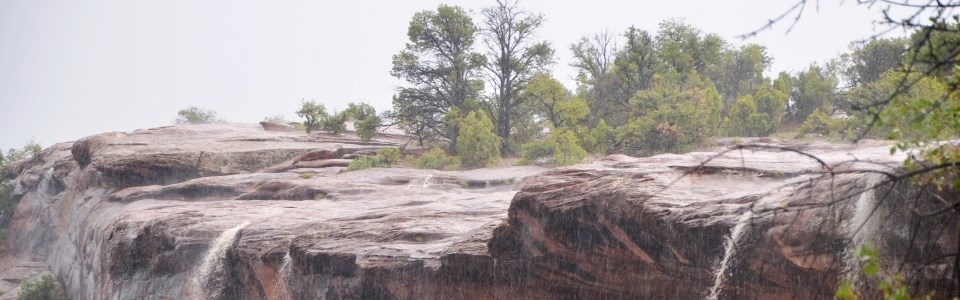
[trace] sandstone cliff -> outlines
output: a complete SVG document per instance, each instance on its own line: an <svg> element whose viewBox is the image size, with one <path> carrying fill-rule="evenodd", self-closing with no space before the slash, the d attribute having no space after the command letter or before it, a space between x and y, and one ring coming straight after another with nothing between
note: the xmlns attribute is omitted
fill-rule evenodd
<svg viewBox="0 0 960 300"><path fill-rule="evenodd" d="M611 156L592 163L550 170L534 167L448 172L396 168L342 172L350 156L391 145L390 141L365 144L351 138L264 131L259 126L218 124L173 126L127 133L107 133L47 148L39 159L16 164L4 172L15 182L14 198L19 201L0 266L0 272L38 263L46 264L76 299L430 299L655 298L830 298L842 278L856 278L857 260L850 254L862 244L877 244L886 263L917 278L916 289L945 295L950 286L950 260L938 259L956 251L956 224L952 218L917 218L914 212L939 210L935 201L902 201L921 197L913 186L888 180L900 172L901 157L889 155L889 145L869 142L858 145L794 144L822 161L774 147L717 153L668 154L645 158Z"/></svg>

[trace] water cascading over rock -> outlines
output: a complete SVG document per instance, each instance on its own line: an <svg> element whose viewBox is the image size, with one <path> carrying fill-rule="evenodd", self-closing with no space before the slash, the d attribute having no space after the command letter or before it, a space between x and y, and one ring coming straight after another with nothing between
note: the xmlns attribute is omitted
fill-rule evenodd
<svg viewBox="0 0 960 300"><path fill-rule="evenodd" d="M936 202L902 202L925 195L909 184L891 183L874 171L902 173L902 156L890 156L889 145L871 141L857 145L807 144L791 145L819 157L829 168L805 156L772 148L744 149L743 154L707 152L637 158L613 155L594 162L550 170L534 167L453 171L416 170L400 168L343 172L347 154L374 151L373 146L342 136L304 135L292 132L268 132L250 125L216 124L166 127L125 133L110 133L52 146L36 161L16 164L15 198L19 200L1 261L31 261L48 265L72 297L79 299L144 299L223 298L247 299L390 298L394 299L589 298L729 298L802 299L831 298L839 282L853 275L851 252L866 243L875 244L885 264L911 272L914 291L949 295L950 267L940 258L956 251L957 221L947 218L915 219L911 209L932 213L944 208Z"/></svg>
<svg viewBox="0 0 960 300"><path fill-rule="evenodd" d="M886 215L884 207L877 197L878 190L883 188L882 184L884 180L883 175L875 174L864 175L863 181L864 185L863 191L855 201L852 215L847 224L847 231L850 239L844 254L844 273L846 278L858 283L861 276L861 261L857 254L864 246L876 247L877 239L881 236L882 218ZM886 249L878 249L877 251L890 252Z"/></svg>
<svg viewBox="0 0 960 300"><path fill-rule="evenodd" d="M730 233L730 237L726 239L724 246L724 251L722 259L718 263L715 273L715 280L713 285L707 298L714 300L719 299L721 291L724 285L724 280L731 263L738 251L739 242L748 229L753 215L752 211L748 210L742 214Z"/></svg>
<svg viewBox="0 0 960 300"><path fill-rule="evenodd" d="M200 299L219 299L223 297L225 286L225 282L224 278L230 275L227 256L228 252L236 243L243 228L250 224L245 222L226 230L213 242L204 258L193 280L194 286L195 296Z"/></svg>

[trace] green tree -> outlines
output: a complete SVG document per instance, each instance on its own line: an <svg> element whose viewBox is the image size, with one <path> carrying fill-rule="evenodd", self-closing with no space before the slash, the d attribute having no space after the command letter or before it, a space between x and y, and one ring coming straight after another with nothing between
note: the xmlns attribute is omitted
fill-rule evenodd
<svg viewBox="0 0 960 300"><path fill-rule="evenodd" d="M574 62L570 65L578 69L578 84L584 98L589 99L591 111L599 112L591 115L591 124L594 124L601 119L614 104L613 84L610 79L612 67L616 56L615 37L608 30L589 37L583 37L577 42L571 45L570 49L574 57Z"/></svg>
<svg viewBox="0 0 960 300"><path fill-rule="evenodd" d="M223 122L223 120L218 118L218 113L212 110L204 109L195 106L191 106L178 112L178 118L173 121L177 124L196 124L219 123Z"/></svg>
<svg viewBox="0 0 960 300"><path fill-rule="evenodd" d="M631 102L632 113L638 116L625 125L617 128L617 140L628 152L636 154L653 154L665 152L677 152L686 150L689 146L703 141L706 137L713 136L720 124L720 115L722 107L722 101L716 89L707 81L701 79L695 73L687 76L689 84L680 84L674 80L657 76L653 88L638 93Z"/></svg>
<svg viewBox="0 0 960 300"><path fill-rule="evenodd" d="M610 76L611 101L601 107L593 99L589 99L591 111L596 114L600 114L602 118L614 126L619 126L628 122L630 118L629 109L630 99L639 91L648 89L652 84L658 61L656 44L652 36L647 32L631 26L624 34L625 44L616 54ZM605 88L600 85L593 88Z"/></svg>
<svg viewBox="0 0 960 300"><path fill-rule="evenodd" d="M588 111L587 105L585 101L572 95L561 83L549 75L545 74L539 74L533 78L524 90L525 95L534 102L535 106L534 110L536 115L548 121L552 128L572 128L580 123L587 117Z"/></svg>
<svg viewBox="0 0 960 300"><path fill-rule="evenodd" d="M422 11L415 14L411 20L407 31L408 41L404 50L393 56L393 65L391 75L407 82L410 86L402 87L393 98L394 116L401 128L414 135L421 141L425 138L440 136L456 142L458 131L448 129L442 119L453 109L462 109L468 101L476 99L483 86L479 73L481 66L485 63L482 55L473 51L477 29L470 17L462 8L456 6L440 5L436 11Z"/></svg>
<svg viewBox="0 0 960 300"><path fill-rule="evenodd" d="M844 78L847 82L848 86L852 88L863 86L878 80L889 70L902 67L904 57L907 47L907 40L902 38L884 38L871 40L865 44L859 45L855 44L851 46L851 51L848 56L849 61L847 66L843 71Z"/></svg>
<svg viewBox="0 0 960 300"><path fill-rule="evenodd" d="M324 129L335 135L340 135L346 131L346 127L345 123L349 117L347 113L343 112L336 112L322 119L322 123L320 125Z"/></svg>
<svg viewBox="0 0 960 300"><path fill-rule="evenodd" d="M377 116L376 109L370 105L366 103L360 102L362 103L349 103L347 109L343 112L348 116L355 120L363 119L371 117Z"/></svg>
<svg viewBox="0 0 960 300"><path fill-rule="evenodd" d="M321 126L329 118L325 106L312 100L302 100L300 109L295 113L304 119L304 124L307 133L310 133Z"/></svg>
<svg viewBox="0 0 960 300"><path fill-rule="evenodd" d="M608 126L605 120L601 119L594 128L590 129L589 134L583 143L587 146L587 149L593 153L604 154L610 154L614 149L616 142L616 132L612 127Z"/></svg>
<svg viewBox="0 0 960 300"><path fill-rule="evenodd" d="M581 162L586 156L587 152L580 146L580 142L575 134L571 131L564 129L553 130L548 139L540 141L535 141L522 145L521 158L520 164L530 164L540 158L547 157L552 157L552 163L558 166L562 166L574 164Z"/></svg>
<svg viewBox="0 0 960 300"><path fill-rule="evenodd" d="M728 110L735 100L739 99L741 96L754 93L759 86L763 83L763 72L768 69L772 60L766 53L766 47L755 44L749 44L737 49L731 49L724 51L723 58L723 73L719 82L717 82L717 88L725 102L725 111Z"/></svg>
<svg viewBox="0 0 960 300"><path fill-rule="evenodd" d="M367 142L372 140L376 135L381 125L381 120L378 116L374 115L374 116L369 117L355 121L354 124L357 136L363 141Z"/></svg>
<svg viewBox="0 0 960 300"><path fill-rule="evenodd" d="M765 121L762 116L758 114L755 102L752 95L745 95L736 101L729 110L723 126L728 135L735 136L760 136L765 130L766 126Z"/></svg>
<svg viewBox="0 0 960 300"><path fill-rule="evenodd" d="M487 62L485 66L493 92L490 105L493 116L496 122L496 133L502 140L501 151L506 152L510 151L509 144L510 136L514 129L514 120L524 113L520 109L524 103L518 95L535 74L542 72L552 61L554 52L549 43L535 40L535 33L543 24L544 18L542 14L531 13L520 8L517 2L509 0L498 0L496 6L486 8L481 12L484 17L483 30L484 39L487 49Z"/></svg>
<svg viewBox="0 0 960 300"><path fill-rule="evenodd" d="M723 127L728 135L737 136L765 136L771 134L778 129L786 109L787 101L787 95L777 90L775 86L767 83L760 86L753 95L744 95L732 105L725 120Z"/></svg>
<svg viewBox="0 0 960 300"><path fill-rule="evenodd" d="M366 142L372 140L376 135L382 124L382 120L380 116L377 115L375 108L365 103L350 103L347 108L343 113L354 121L354 127L357 135L361 140Z"/></svg>
<svg viewBox="0 0 960 300"><path fill-rule="evenodd" d="M793 92L793 83L794 79L789 73L785 72L780 72L777 77L773 82L774 89L781 93L785 94L788 98Z"/></svg>
<svg viewBox="0 0 960 300"><path fill-rule="evenodd" d="M460 121L460 128L461 132L457 140L457 148L459 152L460 162L461 166L469 168L484 167L494 163L500 158L500 138L493 132L493 124L485 114L472 111Z"/></svg>
<svg viewBox="0 0 960 300"><path fill-rule="evenodd" d="M35 158L40 156L44 148L31 138L24 145L19 148L10 148L7 152L6 157L0 160L10 163L23 159L28 158ZM4 157L3 156L2 152L0 152L0 158Z"/></svg>
<svg viewBox="0 0 960 300"><path fill-rule="evenodd" d="M578 139L574 133L568 130L560 129L551 133L551 140L553 140L555 148L553 156L554 158L554 164L561 166L576 164L582 161L586 156L587 152L581 147Z"/></svg>
<svg viewBox="0 0 960 300"><path fill-rule="evenodd" d="M874 108L868 112L856 111L851 117L859 120L853 124L860 126L851 129L858 131L865 130L871 112L879 117L879 123L871 128L867 136L879 138L907 141L946 140L960 135L960 122L954 112L960 111L960 100L956 97L948 94L949 86L934 77L894 70L886 73L875 81L864 86L852 89L848 93L849 100L862 106L867 106L879 100L890 100L883 110ZM898 93L903 82L913 82L909 89Z"/></svg>
<svg viewBox="0 0 960 300"><path fill-rule="evenodd" d="M681 82L686 81L688 75L697 73L715 82L720 82L719 78L723 75L721 70L722 54L727 45L725 41L716 34L705 34L700 30L679 20L668 20L660 23L656 39L658 62L658 73L671 77L678 76Z"/></svg>
<svg viewBox="0 0 960 300"><path fill-rule="evenodd" d="M907 65L912 67L911 71L915 71L940 78L942 80L949 80L948 77L954 74L957 64L957 57L960 52L960 23L957 19L945 20L940 19L915 31L910 37L910 51L906 51L905 60Z"/></svg>
<svg viewBox="0 0 960 300"><path fill-rule="evenodd" d="M795 122L801 122L807 118L813 111L819 109L828 114L834 113L835 104L838 100L837 87L838 82L835 76L824 68L815 64L811 64L808 69L799 73L792 81L792 87L788 109L788 116Z"/></svg>

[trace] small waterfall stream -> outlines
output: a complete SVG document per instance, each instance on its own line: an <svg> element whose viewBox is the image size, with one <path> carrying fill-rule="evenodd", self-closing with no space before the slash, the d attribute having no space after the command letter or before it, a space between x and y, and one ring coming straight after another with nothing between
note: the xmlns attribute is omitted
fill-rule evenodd
<svg viewBox="0 0 960 300"><path fill-rule="evenodd" d="M274 289L278 294L279 299L289 299L289 295L292 294L288 285L292 278L292 258L289 252L287 252L284 257L281 267L278 271L278 273L276 276Z"/></svg>
<svg viewBox="0 0 960 300"><path fill-rule="evenodd" d="M430 183L431 177L432 179L432 174L428 175L427 176L424 180L423 185L422 183L422 188L428 188L428 187Z"/></svg>
<svg viewBox="0 0 960 300"><path fill-rule="evenodd" d="M723 258L716 267L714 285L711 287L709 295L706 299L715 300L719 298L731 261L736 253L739 242L745 233L753 215L752 210L748 210L741 215L741 216L733 228L730 237L726 240L725 245Z"/></svg>
<svg viewBox="0 0 960 300"><path fill-rule="evenodd" d="M884 215L883 209L877 199L877 189L884 179L881 175L876 174L866 176L863 191L855 203L853 215L847 225L847 232L850 242L848 243L843 256L844 260L844 272L845 277L855 283L859 281L860 276L860 267L861 263L857 253L861 247L870 243L876 243L878 235L882 226L880 216Z"/></svg>
<svg viewBox="0 0 960 300"><path fill-rule="evenodd" d="M432 174L429 174L421 180L412 180L407 184L407 188L410 189L418 188L425 189L429 187L431 183L431 180L433 176Z"/></svg>
<svg viewBox="0 0 960 300"><path fill-rule="evenodd" d="M245 222L224 231L220 235L212 244L204 258L199 270L195 274L193 281L194 285L194 298L201 299L215 299L222 291L224 287L225 265L227 253L238 237L241 230L249 224L249 222Z"/></svg>
<svg viewBox="0 0 960 300"><path fill-rule="evenodd" d="M52 179L53 181L53 176L54 168L50 167L52 168L47 169L37 187L37 191L43 193L50 193L50 184Z"/></svg>

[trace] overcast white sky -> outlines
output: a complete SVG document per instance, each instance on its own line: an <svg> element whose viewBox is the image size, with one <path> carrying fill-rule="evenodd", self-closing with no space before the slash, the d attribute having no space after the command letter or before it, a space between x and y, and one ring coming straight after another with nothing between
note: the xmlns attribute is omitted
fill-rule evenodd
<svg viewBox="0 0 960 300"><path fill-rule="evenodd" d="M292 120L301 99L316 99L335 109L341 109L350 101L366 101L380 110L389 109L393 92L401 83L389 75L391 57L404 46L409 19L416 11L434 9L443 1L259 1L247 0L202 1L190 0L134 1L0 0L0 150L22 145L30 137L45 146L107 131L125 131L169 125L179 110L193 104L218 111L228 122L260 122L265 116L282 114ZM791 34L785 35L786 23L744 42L734 36L751 31L793 4L793 0L616 1L612 0L573 1L527 0L520 2L527 9L543 13L548 19L539 36L557 48L556 76L572 86L569 45L582 36L606 29L621 34L630 24L654 33L660 20L682 17L686 22L740 45L746 42L765 44L774 61L771 73L800 70L813 61L823 62L846 50L849 42L867 37L876 30L873 22L880 14L851 2L821 1L819 8L809 6L804 17ZM475 17L480 9L495 3L491 0L447 1L473 11Z"/></svg>

